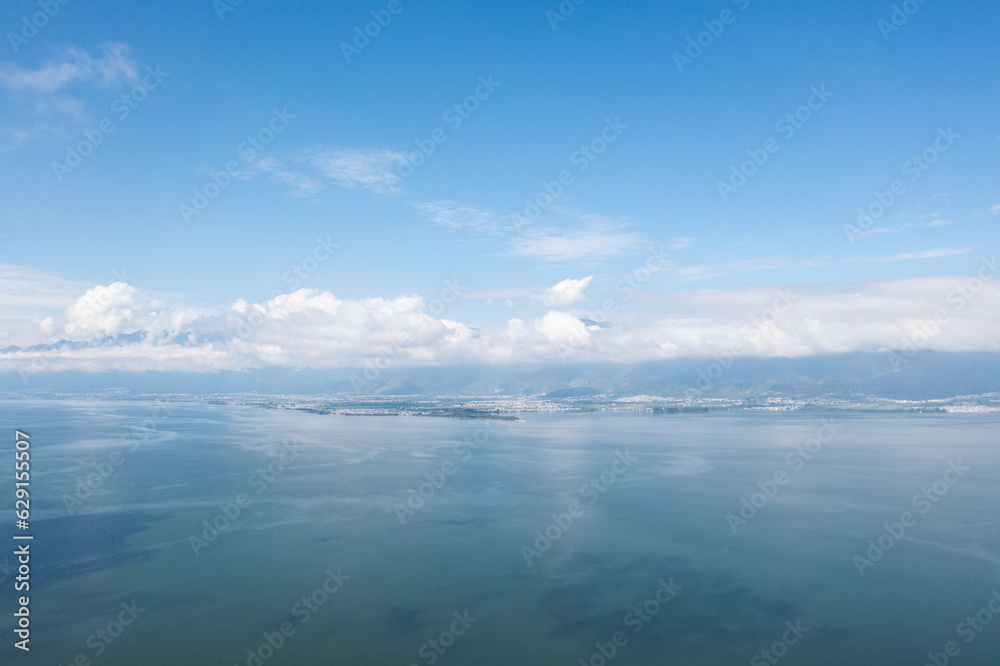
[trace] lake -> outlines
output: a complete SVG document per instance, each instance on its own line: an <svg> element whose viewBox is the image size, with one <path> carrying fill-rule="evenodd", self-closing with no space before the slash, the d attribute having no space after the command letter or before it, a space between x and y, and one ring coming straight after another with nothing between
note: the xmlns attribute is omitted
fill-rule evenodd
<svg viewBox="0 0 1000 666"><path fill-rule="evenodd" d="M14 545L0 555L3 612L9 625L0 653L3 663L90 664L321 664L378 665L780 664L797 665L994 664L1000 654L1000 584L1000 419L996 414L731 413L655 415L642 413L521 414L522 422L379 416L343 416L186 402L3 401L4 463L2 520L7 544L13 544L14 429L31 435L31 654L13 648Z"/></svg>

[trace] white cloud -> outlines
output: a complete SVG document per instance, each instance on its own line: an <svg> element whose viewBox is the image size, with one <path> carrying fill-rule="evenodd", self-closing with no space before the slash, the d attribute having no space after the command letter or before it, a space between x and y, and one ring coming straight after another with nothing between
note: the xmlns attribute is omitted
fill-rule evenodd
<svg viewBox="0 0 1000 666"><path fill-rule="evenodd" d="M107 286L99 285L91 288L66 309L60 326L53 328L53 335L70 340L86 340L139 332L157 339L170 340L204 321L205 312L181 304L169 302L158 295L140 291L125 283L117 281Z"/></svg>
<svg viewBox="0 0 1000 666"><path fill-rule="evenodd" d="M990 209L991 213L996 214L1000 214L1000 204L999 204L992 206Z"/></svg>
<svg viewBox="0 0 1000 666"><path fill-rule="evenodd" d="M360 151L349 149L340 149L332 148L314 154L311 158L311 163L323 175L341 186L352 188L362 187L378 194L397 194L402 190L399 186L401 179L397 171L406 160L406 153L401 151L383 150Z"/></svg>
<svg viewBox="0 0 1000 666"><path fill-rule="evenodd" d="M289 195L295 197L311 197L321 190L325 189L323 183L317 178L296 172L278 168L274 170L269 176L272 180L289 186Z"/></svg>
<svg viewBox="0 0 1000 666"><path fill-rule="evenodd" d="M625 255L639 246L643 240L639 234L622 230L625 225L619 221L595 215L582 216L583 227L567 229L541 229L527 228L522 236L512 241L512 253L519 256L542 259L548 261L605 260Z"/></svg>
<svg viewBox="0 0 1000 666"><path fill-rule="evenodd" d="M60 132L60 128L49 123L45 122L35 122L29 127L19 127L11 125L0 125L0 150L9 150L29 141L41 137Z"/></svg>
<svg viewBox="0 0 1000 666"><path fill-rule="evenodd" d="M682 251L693 246L697 239L693 237L675 237L669 242L668 249L672 252Z"/></svg>
<svg viewBox="0 0 1000 666"><path fill-rule="evenodd" d="M873 227L873 228L867 230L852 237L856 240L870 237L876 235L898 233L904 231L906 227L886 228Z"/></svg>
<svg viewBox="0 0 1000 666"><path fill-rule="evenodd" d="M224 307L196 308L120 283L83 290L61 313L44 320L47 330L78 343L49 351L0 353L0 370L15 370L43 358L47 369L200 371L275 366L321 368L345 366L358 368L369 362L395 366L437 364L583 361L624 362L725 354L737 346L741 355L794 356L903 348L905 344L942 351L1000 351L1000 285L996 264L984 261L980 281L971 275L910 278L834 286L753 287L658 294L656 309L623 309L598 326L585 322L602 319L590 311L554 309L538 317L483 324L431 316L421 295L346 300L318 290L300 290L260 303L235 302ZM554 308L581 299L591 278L564 281L547 290ZM20 315L34 321L35 343L46 343L53 339L38 332L43 310L21 310ZM65 296L58 288L50 297L52 305L62 302ZM108 342L107 336L139 333ZM943 312L944 324L932 323ZM39 283L33 278L19 288Z"/></svg>
<svg viewBox="0 0 1000 666"><path fill-rule="evenodd" d="M588 276L581 279L564 279L552 287L542 288L532 288L502 289L479 291L467 293L466 296L473 299L484 299L487 305L492 305L495 299L506 299L505 306L514 308L514 298L523 299L529 299L548 307L563 308L569 308L587 299L585 292L594 276Z"/></svg>
<svg viewBox="0 0 1000 666"><path fill-rule="evenodd" d="M453 229L470 228L486 231L497 231L500 225L499 218L495 213L473 205L445 200L434 202L410 202L413 206L435 224Z"/></svg>
<svg viewBox="0 0 1000 666"><path fill-rule="evenodd" d="M731 273L737 273L752 272L782 268L789 266L793 262L780 257L770 257L766 258L755 258L736 260L721 264L709 264L672 268L677 279L684 281L695 281L713 278L727 275Z"/></svg>
<svg viewBox="0 0 1000 666"><path fill-rule="evenodd" d="M73 303L82 291L87 290L87 285L82 282L69 280L31 268L0 264L0 348L13 344L32 344L38 342L38 322L48 316L57 316Z"/></svg>
<svg viewBox="0 0 1000 666"><path fill-rule="evenodd" d="M854 236L854 239L861 239L881 234L899 233L909 229L917 228L919 229L936 228L954 225L955 221L939 218L935 218L928 222L922 223L916 223L910 222L898 227L891 228L887 227L881 228L877 227L869 229Z"/></svg>
<svg viewBox="0 0 1000 666"><path fill-rule="evenodd" d="M120 43L104 44L102 53L96 57L79 48L67 48L56 58L35 69L24 68L15 63L0 63L0 88L8 91L12 102L5 107L6 117L0 125L0 150L12 150L33 139L49 136L64 136L92 120L86 112L86 103L78 96L94 88L109 88L126 83L136 83L139 79L139 64L130 58L128 45Z"/></svg>
<svg viewBox="0 0 1000 666"><path fill-rule="evenodd" d="M585 292L592 280L593 276L589 276L578 280L566 279L561 281L552 287L546 289L535 295L534 299L548 307L567 308L575 305L586 299Z"/></svg>
<svg viewBox="0 0 1000 666"><path fill-rule="evenodd" d="M135 288L121 282L115 282L108 286L96 286L90 289L66 310L66 322L62 329L69 339L85 339L101 336L115 335L136 330L139 326Z"/></svg>
<svg viewBox="0 0 1000 666"><path fill-rule="evenodd" d="M103 46L103 53L97 58L78 48L69 48L64 51L59 59L50 61L35 70L24 69L15 63L6 63L0 66L0 85L12 91L28 91L38 93L52 93L74 83L94 83L105 87L124 81L136 81L138 74L138 65L129 58L129 46L121 43L110 43Z"/></svg>
<svg viewBox="0 0 1000 666"><path fill-rule="evenodd" d="M969 247L965 248L942 248L898 254L893 256L872 258L868 261L877 262L884 262L907 261L925 259L933 259L964 254L971 252L974 248Z"/></svg>
<svg viewBox="0 0 1000 666"><path fill-rule="evenodd" d="M289 186L289 195L296 197L310 197L326 187L319 178L286 168L283 161L273 156L266 156L248 160L233 176L242 180L250 180L260 175L266 175L270 180Z"/></svg>

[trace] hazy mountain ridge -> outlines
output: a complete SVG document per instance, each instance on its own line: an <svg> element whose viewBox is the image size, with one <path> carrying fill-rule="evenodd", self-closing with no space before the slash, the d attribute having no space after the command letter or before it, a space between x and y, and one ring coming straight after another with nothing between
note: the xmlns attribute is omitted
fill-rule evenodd
<svg viewBox="0 0 1000 666"><path fill-rule="evenodd" d="M79 393L118 390L128 393L187 393L198 394L252 392L272 394L333 394L393 396L492 395L528 395L551 394L567 397L600 394L615 396L647 395L666 397L729 398L755 398L776 395L796 397L844 397L861 394L890 398L922 400L1000 391L1000 354L920 352L894 370L889 355L882 353L857 353L796 358L736 358L727 369L716 359L682 359L625 365L599 364L404 367L368 372L369 382L363 368L304 370L285 368L263 368L246 372L224 371L208 373L122 372L91 373L77 372L0 373L0 391L17 393L34 390Z"/></svg>

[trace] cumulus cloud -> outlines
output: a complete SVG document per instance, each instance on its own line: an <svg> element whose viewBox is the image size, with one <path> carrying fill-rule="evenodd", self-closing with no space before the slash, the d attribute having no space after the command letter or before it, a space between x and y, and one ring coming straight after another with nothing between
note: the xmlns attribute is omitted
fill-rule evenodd
<svg viewBox="0 0 1000 666"><path fill-rule="evenodd" d="M0 369L12 371L43 359L45 369L202 371L273 366L313 368L362 367L367 364L416 365L579 361L584 362L627 362L727 354L788 357L848 352L912 348L945 351L1000 351L1000 283L996 259L984 259L980 268L969 275L910 278L834 286L763 287L691 291L652 295L643 308L610 312L561 309L580 301L592 278L563 281L545 291L553 309L535 318L513 318L485 325L433 316L421 295L349 300L325 291L302 289L257 304L240 300L221 307L197 308L143 291L122 282L86 289L58 315L44 320L51 337L38 332L38 343L64 338L75 342L45 349L0 351Z"/></svg>
<svg viewBox="0 0 1000 666"><path fill-rule="evenodd" d="M546 306L560 308L567 308L575 305L586 299L585 292L592 280L593 276L589 276L579 280L569 279L562 280L552 287L546 289L534 296L534 299Z"/></svg>
<svg viewBox="0 0 1000 666"><path fill-rule="evenodd" d="M594 276L588 276L581 279L565 279L551 287L492 290L472 292L466 294L469 298L478 299L484 299L487 305L492 305L495 299L506 299L505 306L514 307L513 298L526 299L549 307L560 308L568 308L578 304L586 299L586 290Z"/></svg>
<svg viewBox="0 0 1000 666"><path fill-rule="evenodd" d="M55 321L50 319L45 324L54 334L68 340L85 340L127 334L138 333L155 338L171 339L201 321L204 315L196 309L165 301L159 297L142 292L123 282L117 281L107 286L95 286L88 290L66 309L59 326L55 326Z"/></svg>

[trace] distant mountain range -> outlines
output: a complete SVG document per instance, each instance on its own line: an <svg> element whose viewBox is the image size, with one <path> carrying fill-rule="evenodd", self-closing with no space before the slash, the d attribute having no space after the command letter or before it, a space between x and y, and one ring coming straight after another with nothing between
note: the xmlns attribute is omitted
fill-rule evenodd
<svg viewBox="0 0 1000 666"><path fill-rule="evenodd" d="M60 340L56 342L47 344L38 344L26 347L10 346L0 349L0 353L11 353L21 351L34 352L67 350L77 350L95 347L107 347L125 344L141 342L148 335L144 331L134 332L135 333L106 336L102 339L78 341Z"/></svg>
<svg viewBox="0 0 1000 666"><path fill-rule="evenodd" d="M737 358L727 367L718 359L682 359L625 365L600 364L416 367L390 368L378 371L353 368L306 370L286 368L265 368L243 372L230 371L198 373L154 372L60 372L32 374L25 380L16 372L0 373L0 391L21 393L27 389L71 393L103 392L117 390L129 393L176 393L199 394L253 392L271 394L332 394L435 397L445 395L547 395L552 398L582 398L603 394L614 396L649 395L668 397L745 398L776 396L808 398L871 395L897 399L927 400L962 395L1000 392L1000 353L941 353L924 351L908 359L881 353L861 353L793 358Z"/></svg>

